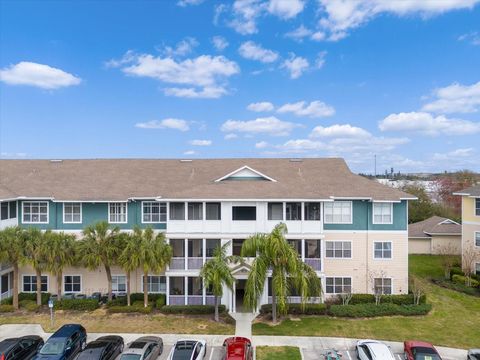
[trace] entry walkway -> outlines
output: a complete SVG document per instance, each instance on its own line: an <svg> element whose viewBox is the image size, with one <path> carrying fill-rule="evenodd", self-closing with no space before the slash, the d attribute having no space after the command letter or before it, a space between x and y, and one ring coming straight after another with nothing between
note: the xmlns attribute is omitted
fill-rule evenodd
<svg viewBox="0 0 480 360"><path fill-rule="evenodd" d="M241 336L249 338L251 338L252 334L252 322L255 318L257 315L253 313L248 312L242 313L244 312L235 312L237 313L233 313L229 314L236 320L235 336Z"/></svg>

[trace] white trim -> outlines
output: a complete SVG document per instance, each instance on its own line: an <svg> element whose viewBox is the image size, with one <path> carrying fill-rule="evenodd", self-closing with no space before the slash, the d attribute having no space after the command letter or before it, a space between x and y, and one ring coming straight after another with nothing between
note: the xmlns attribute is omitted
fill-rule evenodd
<svg viewBox="0 0 480 360"><path fill-rule="evenodd" d="M80 202L80 221L66 221L65 218L65 204L68 204L72 202L63 202L62 211L62 215L63 213L62 219L64 224L81 224L83 221L83 203ZM77 204L77 202L75 202L71 204Z"/></svg>
<svg viewBox="0 0 480 360"><path fill-rule="evenodd" d="M332 221L333 222L327 221L326 220L326 212L325 207L324 205L323 218L323 223L326 224L353 224L353 201L347 201L343 200L341 201L335 201L331 203L333 207L332 208L332 216L333 218L333 212L335 204L345 203L349 203L350 205L350 221L348 222L334 222L332 218Z"/></svg>
<svg viewBox="0 0 480 360"><path fill-rule="evenodd" d="M165 279L165 292L161 292L147 291L149 295L150 294L165 294L168 299L168 293L169 287L168 285L169 281L168 278L170 277L165 274L164 275L154 274L149 273L147 276L148 277L164 277ZM140 276L141 281L140 292L144 293L144 287L143 289L144 283L144 274L141 274L141 278ZM148 285L148 278L147 280L147 287Z"/></svg>
<svg viewBox="0 0 480 360"><path fill-rule="evenodd" d="M82 293L83 287L83 276L80 274L63 274L63 279L62 283L63 287L63 293ZM66 283L65 278L66 277L69 276L71 277L78 276L80 277L80 291L66 291L65 287Z"/></svg>
<svg viewBox="0 0 480 360"><path fill-rule="evenodd" d="M241 171L246 169L251 171L256 174L268 180L273 182L277 182L278 181L274 179L250 167L246 165L242 167L235 170L228 174L216 180L215 181L215 182L219 182L224 180Z"/></svg>
<svg viewBox="0 0 480 360"><path fill-rule="evenodd" d="M373 241L373 260L384 261L388 261L393 260L393 243L392 241L384 240L380 240L378 241ZM382 257L380 258L376 258L375 255L375 244L377 243L389 243L391 244L390 249L391 253L391 257L389 258ZM383 246L382 247L382 256L384 252Z"/></svg>
<svg viewBox="0 0 480 360"><path fill-rule="evenodd" d="M330 199L335 200L373 200L372 197L344 197L330 196Z"/></svg>
<svg viewBox="0 0 480 360"><path fill-rule="evenodd" d="M453 224L462 225L450 219L446 219L444 220L439 223L438 224L438 225L445 224Z"/></svg>
<svg viewBox="0 0 480 360"><path fill-rule="evenodd" d="M377 277L373 278L373 289L375 289L375 279L382 279L382 295L394 295L394 279L395 278L386 276L384 277ZM390 294L384 294L383 291L384 286L383 285L383 280L385 279L390 279L391 281L391 290Z"/></svg>
<svg viewBox="0 0 480 360"><path fill-rule="evenodd" d="M408 235L408 230L362 230L346 229L344 230L326 230L322 231L326 234L329 233L341 233L356 234L377 233L395 234L398 235Z"/></svg>
<svg viewBox="0 0 480 360"><path fill-rule="evenodd" d="M480 231L474 231L474 236L473 238L474 246L480 248L480 245L476 245L476 241L477 233L478 233L480 237Z"/></svg>
<svg viewBox="0 0 480 360"><path fill-rule="evenodd" d="M330 276L326 275L325 278L325 292L324 290L325 295L330 295L328 296L334 295L338 295L343 293L339 293L335 292L331 293L327 292L327 287L326 280L329 278L334 278L332 279L339 278L343 278L341 279L349 278L350 280L350 286L351 290L349 291L353 294L354 293L353 288L353 280L352 276L336 276L338 275ZM345 285L343 284L344 280L342 280L342 287L343 289ZM335 291L335 279L333 285Z"/></svg>
<svg viewBox="0 0 480 360"><path fill-rule="evenodd" d="M477 209L477 199L480 203L480 197L476 197L474 200L473 209L473 216L476 217L480 217L480 214L477 215L476 211Z"/></svg>
<svg viewBox="0 0 480 360"><path fill-rule="evenodd" d="M128 202L110 202L107 204L108 208L108 223L111 224L124 224L128 223ZM111 221L110 218L111 213L110 212L110 205L112 204L125 204L125 221Z"/></svg>
<svg viewBox="0 0 480 360"><path fill-rule="evenodd" d="M113 277L121 277L119 276L125 277L125 293L126 293L128 289L127 288L127 275L125 274L120 274L116 273L111 275L112 277L112 293L116 293L114 294L120 293L124 293L121 291L116 290L118 291L113 290ZM131 283L132 285L132 280ZM118 286L118 283L117 284Z"/></svg>
<svg viewBox="0 0 480 360"><path fill-rule="evenodd" d="M22 201L22 216L21 223L24 224L49 224L49 205L50 205L48 201L42 201L44 200L39 201L35 201L31 200L33 201ZM40 207L40 203L45 203L47 204L46 209L47 207L47 221L44 222L40 221L34 222L36 221L24 221L25 209L25 204L29 204L27 203L37 203L39 204L38 206ZM38 215L40 219L40 211Z"/></svg>
<svg viewBox="0 0 480 360"><path fill-rule="evenodd" d="M146 200L145 201L141 201L141 223L144 224L157 224L166 223L168 219L167 216L167 211L168 203L162 201L162 202L155 200L149 200L151 201ZM159 221L144 221L144 203L158 203L159 205ZM160 210L161 204L164 204L165 208L165 221L161 221L160 219L161 215Z"/></svg>
<svg viewBox="0 0 480 360"><path fill-rule="evenodd" d="M352 240L330 240L324 239L325 246L324 244L325 251L324 256L325 259L334 260L349 260L353 259L353 244ZM335 257L337 256L329 257L327 255L327 248L326 244L329 242L333 242L332 243L338 242L343 243L347 242L350 243L350 253L351 253L350 257ZM343 245L342 244L342 254L344 250ZM333 250L335 255L335 247Z"/></svg>
<svg viewBox="0 0 480 360"><path fill-rule="evenodd" d="M373 200L370 202L375 203L401 203L401 200Z"/></svg>
<svg viewBox="0 0 480 360"><path fill-rule="evenodd" d="M36 274L27 273L21 275L21 292L30 293L36 293L36 291L25 291L24 286L25 282L24 281L24 277L27 276L31 276L29 277L35 276L36 278ZM49 291L50 286L49 281L49 276L47 275L42 274L41 277L46 277L47 279L47 289L45 292L41 291L43 293L48 293Z"/></svg>
<svg viewBox="0 0 480 360"><path fill-rule="evenodd" d="M385 202L381 201L383 202L374 202L372 205L372 224L377 225L389 225L393 224L393 211L394 211L392 202ZM390 222L376 222L375 219L375 205L379 205L377 204L390 204ZM383 219L383 213L381 216L382 216Z"/></svg>

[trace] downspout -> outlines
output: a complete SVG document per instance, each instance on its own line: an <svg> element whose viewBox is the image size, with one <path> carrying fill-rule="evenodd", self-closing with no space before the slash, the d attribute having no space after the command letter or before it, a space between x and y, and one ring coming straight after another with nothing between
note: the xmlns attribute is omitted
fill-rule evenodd
<svg viewBox="0 0 480 360"><path fill-rule="evenodd" d="M367 208L366 227L366 277L366 292L364 293L369 293L369 247L369 243L370 215L370 211L369 202L366 203Z"/></svg>

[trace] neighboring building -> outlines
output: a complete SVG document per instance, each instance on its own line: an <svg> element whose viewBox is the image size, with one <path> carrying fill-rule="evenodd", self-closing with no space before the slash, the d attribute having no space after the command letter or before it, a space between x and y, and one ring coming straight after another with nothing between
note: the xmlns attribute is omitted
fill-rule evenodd
<svg viewBox="0 0 480 360"><path fill-rule="evenodd" d="M440 253L445 254L445 251L453 255L461 255L461 244L462 226L454 221L443 217L433 216L428 219L415 223L409 225L408 229L409 251L410 254L432 254L436 255Z"/></svg>
<svg viewBox="0 0 480 360"><path fill-rule="evenodd" d="M128 231L136 225L162 231L173 248L173 260L164 273L150 275L148 281L149 292L166 292L168 304L196 304L213 303L213 298L202 286L199 270L212 254L215 247L230 242L229 254L239 255L243 240L255 233L269 232L280 222L285 222L288 228L287 238L303 260L316 270L327 295L348 291L359 293L372 293L374 287L386 293L399 294L408 293L408 272L407 203L413 196L351 173L343 159L221 159L177 160L0 160L0 198L2 202L2 218L0 227L15 225L80 233L85 226L103 220ZM64 270L63 293L88 293L107 290L107 284L103 268L94 271L72 267ZM240 306L251 259L247 261L247 265L234 267L234 275L237 280L233 291L225 291L222 301L232 312ZM28 265L21 268L19 285L21 291L35 291L35 275ZM126 284L125 273L119 268L114 268L113 272L114 292L124 292ZM41 290L55 292L57 286L55 277L45 274ZM142 271L132 273L132 292L142 291ZM261 304L268 302L270 290L267 282ZM8 291L11 275L6 275L2 293Z"/></svg>
<svg viewBox="0 0 480 360"><path fill-rule="evenodd" d="M434 180L396 180L385 178L378 178L375 180L380 183L397 189L401 189L407 186L419 186L423 188L428 196L433 202L439 202L438 189L438 182Z"/></svg>
<svg viewBox="0 0 480 360"><path fill-rule="evenodd" d="M468 188L453 194L456 195L462 196L462 254L473 251L476 256L473 264L472 265L474 271L480 275L480 184ZM463 266L465 266L465 255L463 258Z"/></svg>

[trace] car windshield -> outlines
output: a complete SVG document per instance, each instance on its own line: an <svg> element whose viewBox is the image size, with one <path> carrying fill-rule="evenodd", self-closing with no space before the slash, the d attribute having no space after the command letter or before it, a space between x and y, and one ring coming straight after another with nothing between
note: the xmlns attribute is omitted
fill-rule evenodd
<svg viewBox="0 0 480 360"><path fill-rule="evenodd" d="M413 349L414 357L415 360L441 360L440 358L433 349L428 348L424 347L417 347Z"/></svg>
<svg viewBox="0 0 480 360"><path fill-rule="evenodd" d="M58 355L63 353L64 352L65 344L65 339L52 339L47 341L41 349L39 354L46 355Z"/></svg>
<svg viewBox="0 0 480 360"><path fill-rule="evenodd" d="M141 355L135 354L123 354L120 359L121 360L139 360L141 359Z"/></svg>

